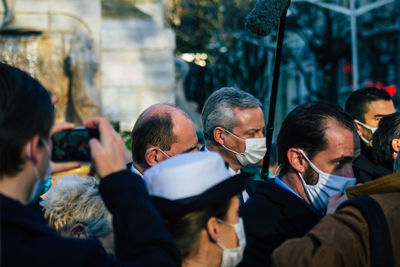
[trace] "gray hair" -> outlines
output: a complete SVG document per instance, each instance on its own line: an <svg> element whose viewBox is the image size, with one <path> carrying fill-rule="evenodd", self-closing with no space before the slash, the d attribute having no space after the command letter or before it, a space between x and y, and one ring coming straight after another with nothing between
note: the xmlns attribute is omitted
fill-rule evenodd
<svg viewBox="0 0 400 267"><path fill-rule="evenodd" d="M230 132L237 124L233 108L245 109L262 107L261 102L254 96L244 91L230 87L223 87L210 95L206 101L201 114L204 138L205 138L206 144L216 144L213 137L213 130L218 126L222 127Z"/></svg>
<svg viewBox="0 0 400 267"><path fill-rule="evenodd" d="M59 232L70 230L76 223L82 223L86 228L87 233L89 237L99 237L108 234L112 228L112 217L109 211L107 210L98 190L98 181L93 177L79 177L76 175L68 175L60 177L57 183L51 187L44 199L39 203L45 209L45 218L51 226Z"/></svg>

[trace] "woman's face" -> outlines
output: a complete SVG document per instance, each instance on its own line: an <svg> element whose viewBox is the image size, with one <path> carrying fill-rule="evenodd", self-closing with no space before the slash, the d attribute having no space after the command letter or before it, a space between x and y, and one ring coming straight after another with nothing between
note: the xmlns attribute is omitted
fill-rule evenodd
<svg viewBox="0 0 400 267"><path fill-rule="evenodd" d="M225 218L224 217L224 222L228 223L227 224L223 223L220 223L220 235L219 240L218 242L224 246L226 248L234 248L238 247L238 239L235 232L234 227L228 224L235 224L239 222L239 200L237 196L235 196L231 198L230 205Z"/></svg>

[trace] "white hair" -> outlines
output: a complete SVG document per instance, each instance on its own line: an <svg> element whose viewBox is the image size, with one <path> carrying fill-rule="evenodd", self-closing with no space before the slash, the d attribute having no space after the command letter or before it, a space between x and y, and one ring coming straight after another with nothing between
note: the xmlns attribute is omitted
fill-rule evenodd
<svg viewBox="0 0 400 267"><path fill-rule="evenodd" d="M98 191L98 181L93 177L80 177L76 175L68 175L60 177L57 183L51 187L44 199L40 203L43 207L45 211L45 218L51 226L59 232L67 231L77 223L82 223L86 228L87 233L89 237L98 237L108 234L112 228L112 217L110 213L106 208L104 203Z"/></svg>

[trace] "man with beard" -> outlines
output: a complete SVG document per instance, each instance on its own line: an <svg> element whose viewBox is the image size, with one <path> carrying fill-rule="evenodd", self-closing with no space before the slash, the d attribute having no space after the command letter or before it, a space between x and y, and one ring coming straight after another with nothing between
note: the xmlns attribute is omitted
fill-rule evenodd
<svg viewBox="0 0 400 267"><path fill-rule="evenodd" d="M313 102L300 105L288 114L282 125L277 138L277 147L279 171L276 178L259 184L254 195L246 202L241 211L241 215L244 219L245 227L248 243L241 266L269 266L272 251L287 239L303 236L309 230L320 220L327 210L328 198L334 196L331 201L337 200L347 187L355 184L356 180L353 173L352 163L359 153L359 143L352 119L338 106L323 102Z"/></svg>

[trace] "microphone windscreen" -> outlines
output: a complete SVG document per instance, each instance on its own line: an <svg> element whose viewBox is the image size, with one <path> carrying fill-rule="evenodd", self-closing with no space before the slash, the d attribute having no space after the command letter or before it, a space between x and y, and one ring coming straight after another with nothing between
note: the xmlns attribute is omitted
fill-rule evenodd
<svg viewBox="0 0 400 267"><path fill-rule="evenodd" d="M291 0L258 0L254 8L249 14L246 19L245 26L248 29L253 33L260 36L265 36L269 34L277 25L281 16L288 6Z"/></svg>

